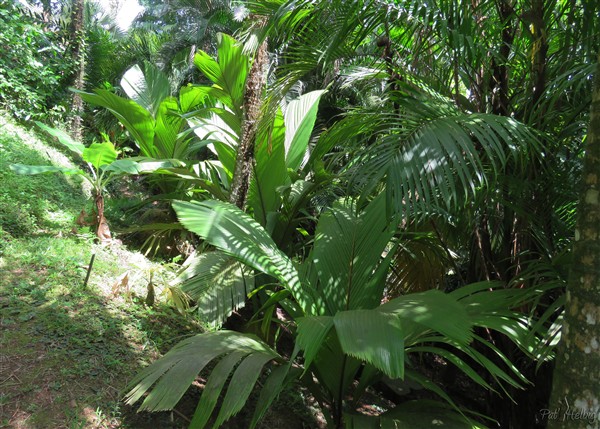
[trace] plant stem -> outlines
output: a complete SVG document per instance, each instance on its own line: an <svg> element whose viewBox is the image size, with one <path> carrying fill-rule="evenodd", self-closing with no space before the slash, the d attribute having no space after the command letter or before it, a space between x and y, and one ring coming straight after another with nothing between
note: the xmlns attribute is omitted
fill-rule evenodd
<svg viewBox="0 0 600 429"><path fill-rule="evenodd" d="M346 367L347 361L347 357L344 353L340 377L340 383L338 391L338 396L333 408L334 418L334 422L337 429L343 429L343 418L342 420L343 412L343 398L344 378Z"/></svg>
<svg viewBox="0 0 600 429"><path fill-rule="evenodd" d="M96 254L94 253L93 252L88 267L85 280L84 281L83 288L85 289L87 286L92 269Z"/></svg>

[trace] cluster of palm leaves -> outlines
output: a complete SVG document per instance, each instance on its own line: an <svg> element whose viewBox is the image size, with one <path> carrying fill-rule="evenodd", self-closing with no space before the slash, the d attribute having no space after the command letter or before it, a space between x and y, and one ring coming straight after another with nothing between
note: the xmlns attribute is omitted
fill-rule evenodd
<svg viewBox="0 0 600 429"><path fill-rule="evenodd" d="M382 302L395 241L397 222L386 217L385 197L381 195L363 206L348 199L339 200L320 217L316 228L313 247L305 260L294 262L278 247L265 229L248 215L230 204L216 201L196 202L175 202L174 207L183 225L215 247L219 257L228 257L279 281L260 310L269 315L275 307L285 308L287 328L292 330L295 343L293 355L285 357L255 336L229 331L201 334L184 341L137 376L127 397L130 403L136 402L156 382L140 409L156 411L174 407L199 372L212 362L218 362L210 374L191 427L203 427L209 419L224 386L229 385L214 425L219 425L242 408L263 371L265 375L251 427L255 426L270 404L288 383L298 381L308 386L319 402L332 428L344 423L350 427L374 427L394 423L411 423L426 428L436 420L469 427L479 427L435 384L420 372L413 357L423 353L438 354L457 367L474 382L491 389L495 388L478 373L483 367L501 387L504 383L518 385L527 381L497 348L475 333L478 327L505 333L526 352L531 352L538 341L529 335L527 319L511 309L532 298L519 289L507 289L490 282L469 285L449 294L436 290L405 295ZM437 394L446 402L412 402L404 404L370 420L354 410L367 388L383 378L412 380ZM483 353L476 344L489 348L503 363L497 364ZM238 267L230 276L244 276Z"/></svg>
<svg viewBox="0 0 600 429"><path fill-rule="evenodd" d="M254 393L258 397L250 427L255 427L281 391L294 382L307 387L332 427L484 427L482 416L469 411L423 373L418 362L423 355L435 355L476 386L508 396L529 383L513 356L547 362L557 341L566 251L572 229L579 155L592 67L587 62L598 47L597 28L586 13L587 2L558 2L554 6L517 1L443 2L435 6L417 1L360 1L273 0L246 3L248 24L239 31L240 42L224 33L214 37L217 59L190 36L184 44L205 84L182 86L176 97L166 74L150 63L130 69L121 82L126 98L104 89L81 95L86 101L108 109L125 127L138 146L141 157L132 160L157 167L136 173L151 173L164 199L171 200L181 226L197 235L201 243L183 267L179 280L206 324L218 328L235 311L250 305L255 335L219 329L186 339L136 377L126 398L130 404L142 400L141 410L171 410L200 373L208 377L190 427L219 426L242 409ZM246 84L254 50L267 38L272 52L261 117L254 130L253 168L247 203L242 209L229 203L243 126ZM400 402L375 418L358 413L363 395L383 380L411 380L439 398ZM205 14L206 21L195 36L204 36L212 18ZM293 349L281 350L279 339L292 339Z"/></svg>

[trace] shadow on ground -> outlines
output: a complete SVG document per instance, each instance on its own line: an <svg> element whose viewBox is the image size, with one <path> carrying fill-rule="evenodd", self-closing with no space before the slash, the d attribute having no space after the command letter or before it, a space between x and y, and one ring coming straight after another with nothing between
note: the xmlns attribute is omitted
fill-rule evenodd
<svg viewBox="0 0 600 429"><path fill-rule="evenodd" d="M58 283L56 273L38 265L5 270L0 275L0 324L2 331L0 351L0 422L2 426L15 428L108 427L185 427L185 422L174 413L150 414L137 414L120 403L124 387L139 368L158 356L157 343L169 346L164 337L167 326L180 335L186 326L175 317L163 316L135 304L130 304L134 311L129 315L105 297L100 296L92 291L74 287L71 279L69 288Z"/></svg>

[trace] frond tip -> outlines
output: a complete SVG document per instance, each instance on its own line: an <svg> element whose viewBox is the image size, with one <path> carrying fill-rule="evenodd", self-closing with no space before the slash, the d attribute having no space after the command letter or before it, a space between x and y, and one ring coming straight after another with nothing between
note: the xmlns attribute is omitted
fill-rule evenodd
<svg viewBox="0 0 600 429"><path fill-rule="evenodd" d="M194 417L193 427L203 427L210 417L220 394L228 379L230 381L217 418L216 427L241 410L244 405L265 365L272 360L281 360L280 356L267 345L254 336L228 331L219 331L210 333L200 334L182 341L161 358L139 373L128 387L130 389L125 398L126 404L133 404L142 398L146 392L150 391L139 408L140 411L160 411L173 409L200 372L210 363L218 359L218 363L209 376Z"/></svg>

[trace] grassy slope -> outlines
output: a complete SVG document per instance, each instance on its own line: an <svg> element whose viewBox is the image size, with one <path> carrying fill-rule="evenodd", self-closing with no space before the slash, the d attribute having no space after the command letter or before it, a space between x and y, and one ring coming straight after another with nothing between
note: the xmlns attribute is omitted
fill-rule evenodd
<svg viewBox="0 0 600 429"><path fill-rule="evenodd" d="M4 116L0 116L0 279L0 427L27 428L53 428L166 427L171 415L137 416L119 403L125 385L140 366L154 359L185 335L197 332L198 328L168 309L149 309L141 304L150 270L158 268L138 253L129 252L121 246L101 247L93 244L92 235L86 231L71 231L78 213L88 203L86 194L77 178L67 178L61 175L15 176L8 168L9 163L48 164L68 165L70 160L33 133L14 124ZM88 288L82 286L92 251L97 254ZM113 286L128 272L128 287L113 291Z"/></svg>

